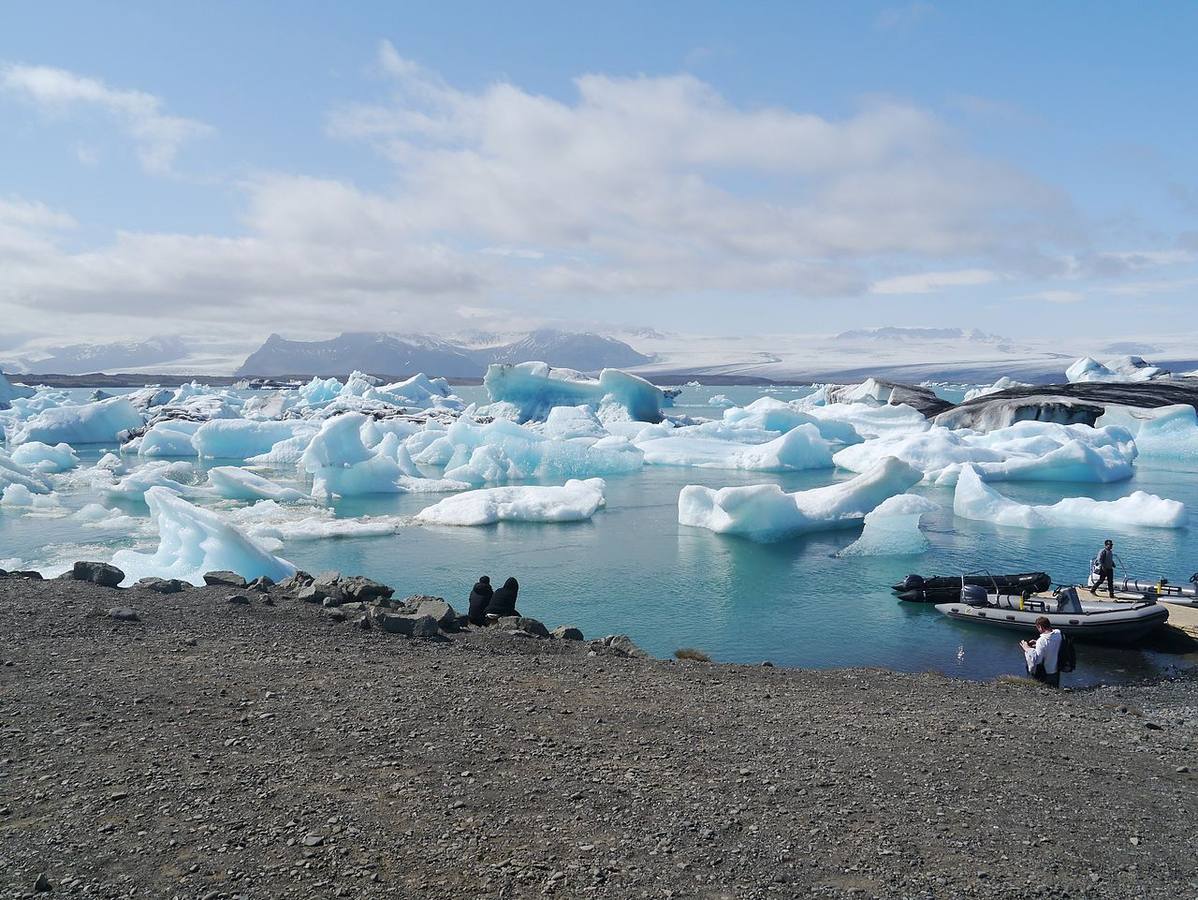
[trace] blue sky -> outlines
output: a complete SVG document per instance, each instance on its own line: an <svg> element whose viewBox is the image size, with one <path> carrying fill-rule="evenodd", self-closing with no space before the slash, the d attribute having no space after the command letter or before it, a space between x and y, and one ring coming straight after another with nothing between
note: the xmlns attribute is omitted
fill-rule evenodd
<svg viewBox="0 0 1198 900"><path fill-rule="evenodd" d="M441 331L554 323L596 327L641 326L712 333L827 332L878 325L939 323L1016 334L1144 336L1190 332L1198 270L1195 3L824 4L424 3L46 3L9 6L0 35L0 319L0 349L178 333L241 348L276 330L295 337L320 337L348 328Z"/></svg>

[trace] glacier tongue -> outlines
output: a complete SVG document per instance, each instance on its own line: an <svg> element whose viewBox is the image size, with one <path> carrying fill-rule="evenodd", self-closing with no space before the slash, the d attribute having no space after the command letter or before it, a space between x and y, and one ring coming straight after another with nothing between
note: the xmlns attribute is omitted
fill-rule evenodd
<svg viewBox="0 0 1198 900"><path fill-rule="evenodd" d="M111 562L125 573L127 585L145 577L178 578L196 585L203 584L203 573L216 570L233 571L248 579L264 576L280 581L296 571L292 564L270 553L214 512L196 507L165 488L152 486L144 494L159 533L159 547L151 554L124 549L115 553Z"/></svg>
<svg viewBox="0 0 1198 900"><path fill-rule="evenodd" d="M1183 503L1139 491L1113 501L1101 501L1083 497L1066 498L1052 505L1026 505L1007 498L988 486L971 466L965 466L960 472L954 495L954 514L962 518L1029 529L1046 528L1124 528L1131 526L1162 528L1182 528L1186 525L1187 511Z"/></svg>
<svg viewBox="0 0 1198 900"><path fill-rule="evenodd" d="M805 491L786 493L775 483L713 489L697 485L686 485L679 494L679 523L704 528L720 533L738 534L760 541L778 540L798 533L852 526L860 523L868 513L889 497L902 493L920 481L922 476L919 470L898 459L886 457L864 473L848 481Z"/></svg>

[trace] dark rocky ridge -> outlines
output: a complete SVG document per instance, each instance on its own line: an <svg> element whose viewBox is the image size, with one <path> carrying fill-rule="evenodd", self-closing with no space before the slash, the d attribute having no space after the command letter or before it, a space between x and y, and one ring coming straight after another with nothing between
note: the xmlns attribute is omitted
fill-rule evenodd
<svg viewBox="0 0 1198 900"><path fill-rule="evenodd" d="M71 581L0 580L4 635L0 653L0 897L28 897L38 883L58 894L98 897L601 897L1001 897L1174 898L1198 891L1198 867L1192 855L1193 749L1198 741L1198 684L1193 680L1073 693L1050 692L1028 683L979 684L873 671L803 671L646 660L593 650L584 642L522 636L519 629L468 630L441 642L408 639L338 621L327 608L295 601L276 585L233 605L220 585L165 596ZM141 621L109 619L109 608L135 608Z"/></svg>

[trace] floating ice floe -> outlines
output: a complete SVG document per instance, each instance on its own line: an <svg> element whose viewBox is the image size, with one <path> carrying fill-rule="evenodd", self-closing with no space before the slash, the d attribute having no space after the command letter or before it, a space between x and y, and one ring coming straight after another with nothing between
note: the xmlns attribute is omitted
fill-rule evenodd
<svg viewBox="0 0 1198 900"><path fill-rule="evenodd" d="M1193 406L1186 404L1170 405L1152 409L1126 407L1113 405L1107 405L1103 415L1097 420L1096 425L1120 427L1133 434L1140 458L1165 461L1198 461L1198 414Z"/></svg>
<svg viewBox="0 0 1198 900"><path fill-rule="evenodd" d="M292 564L270 553L241 531L224 520L215 512L197 507L168 490L156 486L146 491L145 497L159 534L159 548L152 554L122 549L113 556L112 563L126 574L126 583L132 583L144 577L177 578L198 585L203 583L203 573L215 570L233 571L248 579L264 576L280 581L296 571Z"/></svg>
<svg viewBox="0 0 1198 900"><path fill-rule="evenodd" d="M929 542L920 529L921 516L939 511L939 505L919 495L901 494L888 498L864 517L864 526L861 536L853 543L839 552L839 556L915 555L928 550Z"/></svg>
<svg viewBox="0 0 1198 900"><path fill-rule="evenodd" d="M311 499L310 496L299 490L282 486L268 479L242 468L230 466L213 467L208 470L208 487L217 495L225 499L240 500L271 500L281 502L297 502Z"/></svg>
<svg viewBox="0 0 1198 900"><path fill-rule="evenodd" d="M122 453L135 453L146 458L173 458L194 457L197 453L192 439L203 423L181 419L170 419L158 422L146 429L144 433L123 445L121 449Z"/></svg>
<svg viewBox="0 0 1198 900"><path fill-rule="evenodd" d="M34 441L49 444L64 442L74 445L115 442L121 433L140 427L143 423L140 414L126 398L118 397L84 405L67 405L48 408L22 423L9 440L11 444L18 445Z"/></svg>
<svg viewBox="0 0 1198 900"><path fill-rule="evenodd" d="M662 390L643 379L620 370L604 369L596 380L571 369L553 368L542 362L525 362L513 365L491 364L484 378L484 384L492 401L510 403L518 408L520 421L544 421L553 407L587 405L595 409L601 420L626 419L649 422L661 421L665 396Z"/></svg>
<svg viewBox="0 0 1198 900"><path fill-rule="evenodd" d="M20 508L32 510L58 510L61 506L55 493L35 493L23 484L17 483L11 483L0 492L0 506L12 508Z"/></svg>
<svg viewBox="0 0 1198 900"><path fill-rule="evenodd" d="M10 453L0 448L0 492L12 485L18 485L33 493L44 494L50 492L52 488L48 479L44 474L32 470L14 461Z"/></svg>
<svg viewBox="0 0 1198 900"><path fill-rule="evenodd" d="M147 521L127 515L117 509L109 508L97 503L89 503L73 514L71 518L82 523L84 527L88 528L118 531L125 533L132 533L143 529Z"/></svg>
<svg viewBox="0 0 1198 900"><path fill-rule="evenodd" d="M789 471L830 467L832 463L831 445L820 436L820 432L814 425L804 424L794 428L774 440L761 444L739 444L728 441L687 436L671 436L642 441L637 446L643 454L645 464L757 471Z"/></svg>
<svg viewBox="0 0 1198 900"><path fill-rule="evenodd" d="M222 511L221 517L242 530L264 546L270 543L279 544L284 541L301 541L331 539L373 537L395 534L410 523L410 518L397 516L367 516L355 518L338 518L332 509L286 506L268 499L240 509Z"/></svg>
<svg viewBox="0 0 1198 900"><path fill-rule="evenodd" d="M367 419L362 413L346 413L326 420L321 429L311 440L300 459L300 466L313 477L312 495L318 498L354 496L378 493L430 492L461 490L470 487L466 483L443 479L428 479L407 475L396 459L383 452L383 444L376 449L366 448L360 432Z"/></svg>
<svg viewBox="0 0 1198 900"><path fill-rule="evenodd" d="M196 472L190 463L184 462L152 461L120 477L109 469L94 468L83 473L93 479L92 484L96 490L111 497L132 500L143 501L149 488L158 487L186 497L205 493L205 490L190 482Z"/></svg>
<svg viewBox="0 0 1198 900"><path fill-rule="evenodd" d="M16 447L11 454L12 461L33 471L44 474L58 474L77 467L80 461L70 444L60 443L52 446L35 440Z"/></svg>
<svg viewBox="0 0 1198 900"><path fill-rule="evenodd" d="M833 458L836 465L858 472L865 471L883 458L891 456L903 459L922 471L926 480L951 485L963 465L972 464L986 481L1027 480L1107 483L1131 478L1137 448L1129 433L1122 428L1103 428L1028 421L987 433L956 431L937 426L919 434L875 439L838 451Z"/></svg>
<svg viewBox="0 0 1198 900"><path fill-rule="evenodd" d="M503 521L544 522L568 522L588 519L605 504L603 479L593 478L585 480L571 480L562 486L511 486L470 491L445 498L438 503L421 511L415 518L423 523L460 526L488 525Z"/></svg>
<svg viewBox="0 0 1198 900"><path fill-rule="evenodd" d="M718 394L709 398L707 402L707 406L729 408L734 407L736 404L723 394Z"/></svg>
<svg viewBox="0 0 1198 900"><path fill-rule="evenodd" d="M954 495L954 512L958 517L1001 525L1031 529L1053 527L1080 528L1120 528L1130 526L1162 528L1182 528L1186 525L1187 513L1185 504L1140 491L1114 501L1101 501L1084 497L1067 498L1051 505L1025 505L1007 498L985 484L972 466L966 466L960 472Z"/></svg>
<svg viewBox="0 0 1198 900"><path fill-rule="evenodd" d="M778 540L799 533L853 526L860 523L868 513L889 497L906 491L922 479L919 470L898 459L888 458L880 461L867 472L845 482L787 494L776 484L725 487L717 490L697 485L686 485L679 494L679 523L722 533L742 535L758 541Z"/></svg>
<svg viewBox="0 0 1198 900"><path fill-rule="evenodd" d="M814 425L825 440L843 444L853 444L861 441L862 437L849 421L838 417L835 410L826 407L820 409L801 407L801 401L789 403L770 397L762 397L744 407L735 407L724 410L722 423L734 429L758 429L769 432L784 433L805 424ZM874 412L877 407L862 407L860 412ZM919 416L920 420L926 425L926 420ZM883 407L879 409L898 409L889 407Z"/></svg>
<svg viewBox="0 0 1198 900"><path fill-rule="evenodd" d="M1155 380L1172 377L1169 370L1152 364L1137 356L1127 355L1099 362L1091 357L1083 357L1071 365L1066 371L1066 380L1071 383L1084 382L1137 382Z"/></svg>
<svg viewBox="0 0 1198 900"><path fill-rule="evenodd" d="M0 410L10 408L12 400L20 398L29 398L35 395L35 391L31 388L19 385L14 385L10 383L3 373L0 373Z"/></svg>

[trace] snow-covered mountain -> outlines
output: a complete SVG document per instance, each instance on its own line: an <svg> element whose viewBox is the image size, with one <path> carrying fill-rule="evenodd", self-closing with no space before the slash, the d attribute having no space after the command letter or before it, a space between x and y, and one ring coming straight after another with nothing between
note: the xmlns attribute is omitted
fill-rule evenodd
<svg viewBox="0 0 1198 900"><path fill-rule="evenodd" d="M234 373L242 376L321 375L344 374L354 370L397 376L424 372L431 375L454 377L480 377L491 362L543 361L553 366L591 372L607 367L633 367L651 362L651 357L640 353L624 342L593 333L577 333L545 329L527 334L514 341L493 346L474 346L422 335L398 335L386 333L347 333L326 341L289 341L274 333ZM472 344L488 336L474 334Z"/></svg>
<svg viewBox="0 0 1198 900"><path fill-rule="evenodd" d="M34 374L85 374L122 371L175 361L190 354L189 344L180 337L164 336L145 340L95 344L76 344L46 349L48 356L28 362L24 370Z"/></svg>

